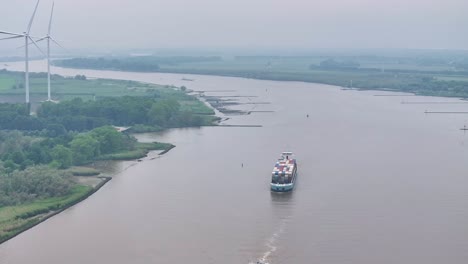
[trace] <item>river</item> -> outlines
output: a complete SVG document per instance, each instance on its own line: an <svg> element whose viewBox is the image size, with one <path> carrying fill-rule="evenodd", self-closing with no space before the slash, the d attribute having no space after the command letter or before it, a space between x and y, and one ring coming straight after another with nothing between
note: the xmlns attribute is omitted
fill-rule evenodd
<svg viewBox="0 0 468 264"><path fill-rule="evenodd" d="M53 67L53 72L64 75L84 74L89 77L115 78L173 85L186 85L189 89L210 91L207 95L251 96L238 98L246 103L265 102L269 104L244 104L232 108L259 111L273 111L231 116L226 124L259 125L263 127L210 127L169 130L161 133L139 135L140 140L149 141L155 140L174 143L177 147L158 159L118 163L115 178L88 199L7 242L0 246L0 263L11 264L45 263L50 264L107 263L112 264L145 263L245 264L262 258L271 264L302 263L336 264L417 263L465 263L468 259L468 136L459 129L468 123L468 114L424 114L425 110L436 111L468 111L468 104L430 104L430 102L460 102L456 99L414 96L378 91L342 90L338 87L309 83L266 81L237 78L180 74L137 73L67 69ZM269 192L270 173L276 158L285 150L295 152L299 163L298 183L293 193L277 194ZM43 62L33 62L31 68L36 71L45 69ZM12 69L23 70L20 64L11 64ZM401 104L407 102L426 102L426 104Z"/></svg>

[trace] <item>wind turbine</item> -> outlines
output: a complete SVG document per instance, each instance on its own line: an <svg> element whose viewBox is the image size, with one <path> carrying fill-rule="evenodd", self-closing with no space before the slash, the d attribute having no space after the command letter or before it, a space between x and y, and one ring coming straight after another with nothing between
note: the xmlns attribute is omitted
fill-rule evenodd
<svg viewBox="0 0 468 264"><path fill-rule="evenodd" d="M47 101L52 101L51 96L51 90L50 71L50 41L52 41L57 45L63 49L66 49L58 43L55 39L51 37L50 33L51 33L52 20L53 16L54 4L53 2L50 18L49 23L48 32L46 36L41 38L36 41L39 42L45 39L47 40L47 59L48 79L48 97Z"/></svg>
<svg viewBox="0 0 468 264"><path fill-rule="evenodd" d="M0 35L1 34L11 35L8 37L0 39L1 40L11 39L22 38L24 37L25 41L25 76L26 102L29 106L30 101L29 96L29 59L28 48L29 40L31 40L33 44L37 47L42 54L44 54L43 53L39 47L34 39L29 35L33 20L37 10L40 0L38 0L36 5L32 16L30 20L26 31L22 33L15 33L4 31L0 31Z"/></svg>

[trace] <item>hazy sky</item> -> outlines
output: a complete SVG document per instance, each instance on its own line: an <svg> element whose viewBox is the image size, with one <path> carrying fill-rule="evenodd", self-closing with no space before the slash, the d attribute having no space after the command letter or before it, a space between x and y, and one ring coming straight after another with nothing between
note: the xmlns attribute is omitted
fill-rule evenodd
<svg viewBox="0 0 468 264"><path fill-rule="evenodd" d="M231 47L278 48L292 49L299 48L401 48L446 49L468 49L468 0L328 0L324 1L302 0L55 0L53 35L70 49L81 48L119 49L134 48L201 48ZM19 32L24 31L37 0L0 0L0 30ZM41 36L46 33L52 0L41 0L32 31L33 35ZM21 45L21 40L0 41L0 50L20 54L14 47Z"/></svg>

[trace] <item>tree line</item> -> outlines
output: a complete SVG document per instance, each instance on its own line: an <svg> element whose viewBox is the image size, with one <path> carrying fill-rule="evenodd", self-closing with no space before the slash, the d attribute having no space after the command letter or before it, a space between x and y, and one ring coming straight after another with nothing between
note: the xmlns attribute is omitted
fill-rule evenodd
<svg viewBox="0 0 468 264"><path fill-rule="evenodd" d="M89 58L75 58L63 60L59 60L54 62L57 66L76 68L102 69L109 70L135 71L142 72L155 72L159 70L161 64L168 65L176 65L182 63L207 62L212 61L219 61L222 59L216 56L206 57L171 56L167 57L147 56L140 56L136 57L111 57Z"/></svg>
<svg viewBox="0 0 468 264"><path fill-rule="evenodd" d="M67 131L87 131L98 127L107 125L128 126L139 124L148 125L162 128L196 126L200 126L204 124L204 119L197 115L186 111L182 111L180 103L174 99L162 99L147 97L139 97L125 96L123 97L113 97L105 98L95 101L85 101L80 98L76 98L72 100L58 103L49 102L45 102L38 108L36 117L29 115L26 105L20 104L0 103L0 129L35 131L46 130L49 136L58 136L63 134Z"/></svg>
<svg viewBox="0 0 468 264"><path fill-rule="evenodd" d="M37 115L29 115L26 104L14 104L6 103L0 104L0 157L4 173L11 173L16 170L23 170L31 166L46 164L52 167L63 169L75 165L86 164L96 159L100 156L124 150L135 150L136 139L120 132L110 125L125 126L141 125L162 128L192 126L203 125L204 121L200 116L180 110L181 106L176 99L163 99L148 97L137 97L125 96L105 98L95 101L85 101L79 98L58 103L45 102L37 109Z"/></svg>
<svg viewBox="0 0 468 264"><path fill-rule="evenodd" d="M19 131L0 131L0 156L1 164L0 173L4 173L8 174L18 170L23 170L29 167L39 165L48 165L53 168L64 169L68 168L73 165L79 165L88 163L97 159L101 155L117 152L123 150L130 150L135 149L136 139L126 134L118 132L113 126L104 126L92 130L86 133L68 132L58 136L52 137L27 136Z"/></svg>

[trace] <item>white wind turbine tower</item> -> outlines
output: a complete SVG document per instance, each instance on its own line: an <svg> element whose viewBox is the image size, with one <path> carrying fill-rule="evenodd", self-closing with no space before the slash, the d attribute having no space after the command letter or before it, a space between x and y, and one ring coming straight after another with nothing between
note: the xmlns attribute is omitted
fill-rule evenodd
<svg viewBox="0 0 468 264"><path fill-rule="evenodd" d="M46 36L39 39L37 42L41 41L45 39L47 40L47 59L48 79L48 97L47 101L52 101L51 96L51 89L50 70L50 41L52 41L61 48L66 49L58 43L55 39L51 37L50 33L51 33L52 20L53 16L54 4L53 2L50 18L49 23L48 32Z"/></svg>
<svg viewBox="0 0 468 264"><path fill-rule="evenodd" d="M9 37L0 39L1 40L11 39L22 38L24 37L25 41L25 80L26 98L26 102L29 106L30 101L29 96L29 59L28 48L29 40L33 41L32 42L39 50L42 54L42 52L40 49L37 44L30 35L29 35L33 20L38 7L39 3L40 0L38 0L36 5L34 11L27 28L26 32L20 33L13 33L5 31L0 31L0 34L12 35Z"/></svg>

